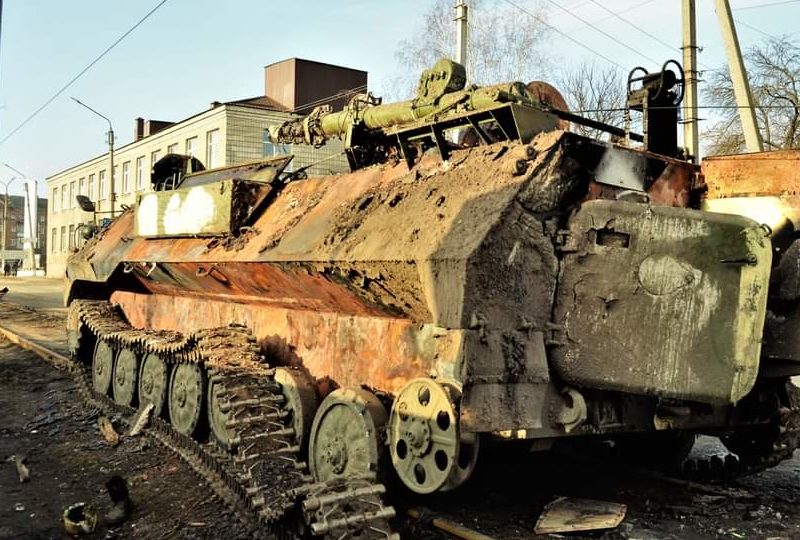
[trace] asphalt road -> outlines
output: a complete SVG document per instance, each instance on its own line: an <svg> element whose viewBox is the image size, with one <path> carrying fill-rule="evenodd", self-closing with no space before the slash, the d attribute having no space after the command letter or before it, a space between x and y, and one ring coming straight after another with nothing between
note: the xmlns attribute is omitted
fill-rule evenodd
<svg viewBox="0 0 800 540"><path fill-rule="evenodd" d="M55 311L65 311L66 309L63 304L63 297L64 281L60 279L37 277L11 277L7 278L0 278L0 289L7 286L9 290L2 300L42 310Z"/></svg>

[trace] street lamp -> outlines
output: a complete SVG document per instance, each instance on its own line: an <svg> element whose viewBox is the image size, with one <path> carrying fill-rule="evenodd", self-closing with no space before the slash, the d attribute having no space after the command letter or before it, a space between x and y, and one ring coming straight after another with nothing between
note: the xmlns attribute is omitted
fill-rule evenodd
<svg viewBox="0 0 800 540"><path fill-rule="evenodd" d="M107 121L109 126L108 138L110 165L110 194L111 216L113 219L115 211L116 195L115 189L114 166L114 135L112 123L108 118L79 100L75 97L71 97L75 102L94 113Z"/></svg>
<svg viewBox="0 0 800 540"><path fill-rule="evenodd" d="M21 176L27 181L23 185L25 192L24 202L26 207L25 214L27 218L29 236L24 238L25 245L24 248L28 255L27 259L31 270L35 270L36 266L35 261L35 252L39 247L39 230L38 223L34 223L31 204L34 204L33 208L38 209L38 196L34 186L33 201L31 201L31 196L29 188L29 176L6 162L1 164Z"/></svg>
<svg viewBox="0 0 800 540"><path fill-rule="evenodd" d="M0 181L4 185L5 191L3 215L2 232L2 253L0 256L0 266L5 270L6 258L7 234L8 200L8 191L9 185L17 178L16 176L5 182Z"/></svg>

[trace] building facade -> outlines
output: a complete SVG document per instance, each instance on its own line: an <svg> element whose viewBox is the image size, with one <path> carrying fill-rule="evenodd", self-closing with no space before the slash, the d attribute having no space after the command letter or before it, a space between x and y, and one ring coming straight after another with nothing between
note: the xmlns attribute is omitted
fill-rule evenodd
<svg viewBox="0 0 800 540"><path fill-rule="evenodd" d="M25 230L25 223L27 219L25 215L25 197L17 195L8 195L8 210L5 214L6 218L5 225L5 242L0 250L0 259L4 260L10 264L15 264L21 266L24 260L24 247L26 239ZM37 200L38 210L35 241L33 247L34 253L44 266L47 252L47 199L40 198ZM5 197L0 194L0 236L2 232L2 221L3 211L1 205L5 204Z"/></svg>
<svg viewBox="0 0 800 540"><path fill-rule="evenodd" d="M134 141L115 150L113 175L116 195L116 211L135 204L137 195L150 190L150 171L153 164L168 153L188 154L197 158L208 168L230 166L283 154L294 154L293 169L308 167L308 175L334 174L350 170L341 143L336 140L319 149L308 146L277 146L270 143L267 128L309 111L309 105L330 104L338 107L353 93L365 91L367 80L367 72L298 59L291 59L265 67L265 95L226 103L213 102L209 109L176 123L135 119ZM106 153L47 177L49 200L47 214L48 232L47 277L64 277L67 256L81 245L84 225L92 220L92 214L81 210L77 203L77 195L84 195L93 201L102 218L111 210L110 191L111 176L110 159ZM303 84L303 92L294 89L298 84ZM298 95L305 100L295 104ZM338 88L331 93L331 84Z"/></svg>

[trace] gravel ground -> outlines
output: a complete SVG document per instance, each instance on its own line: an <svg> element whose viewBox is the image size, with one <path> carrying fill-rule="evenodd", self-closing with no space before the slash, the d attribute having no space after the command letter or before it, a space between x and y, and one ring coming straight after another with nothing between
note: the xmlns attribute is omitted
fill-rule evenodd
<svg viewBox="0 0 800 540"><path fill-rule="evenodd" d="M37 357L6 342L0 342L0 539L26 539L65 538L61 518L64 508L76 502L88 502L102 515L112 504L103 486L113 474L126 478L135 507L134 514L119 528L110 528L100 525L91 538L125 538L148 539L175 538L231 538L244 537L237 523L182 461L142 437L124 439L114 449L106 443L97 426L98 412L84 407L69 377L46 364ZM8 458L24 455L31 474L29 482L20 484L16 467Z"/></svg>

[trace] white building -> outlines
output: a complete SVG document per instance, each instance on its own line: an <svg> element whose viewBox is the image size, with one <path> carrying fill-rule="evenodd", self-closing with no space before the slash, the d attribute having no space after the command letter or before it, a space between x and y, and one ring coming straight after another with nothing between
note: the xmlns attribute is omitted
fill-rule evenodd
<svg viewBox="0 0 800 540"><path fill-rule="evenodd" d="M367 72L299 59L290 59L265 67L265 95L242 100L212 103L209 109L176 123L136 119L134 141L114 150L114 173L117 211L123 205L134 205L136 194L150 189L150 170L155 162L168 153L188 154L197 158L208 168L228 166L261 159L281 153L294 153L292 167L297 168L310 165L309 175L337 173L349 170L341 143L333 142L320 149L304 146L275 148L268 139L267 130L270 126L307 113L315 106L326 103L340 108L352 94L366 91ZM47 274L51 278L64 276L66 258L80 243L79 225L91 220L91 215L80 210L75 197L80 194L88 196L94 202L98 212L110 211L110 159L106 153L49 176L46 180L49 192Z"/></svg>

